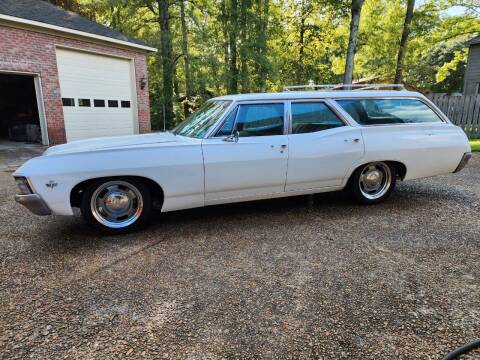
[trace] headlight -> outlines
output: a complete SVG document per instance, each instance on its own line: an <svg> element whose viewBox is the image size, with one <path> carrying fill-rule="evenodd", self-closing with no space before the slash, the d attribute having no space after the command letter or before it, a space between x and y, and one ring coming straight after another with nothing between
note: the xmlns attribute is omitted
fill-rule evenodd
<svg viewBox="0 0 480 360"><path fill-rule="evenodd" d="M15 177L15 180L17 185L19 189L21 194L24 195L32 194L32 191L28 182L26 178L24 177Z"/></svg>

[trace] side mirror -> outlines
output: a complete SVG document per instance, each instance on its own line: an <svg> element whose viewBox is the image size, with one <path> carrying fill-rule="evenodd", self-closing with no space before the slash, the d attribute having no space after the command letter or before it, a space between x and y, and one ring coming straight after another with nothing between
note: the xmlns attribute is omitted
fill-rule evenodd
<svg viewBox="0 0 480 360"><path fill-rule="evenodd" d="M223 141L228 142L233 142L237 143L239 139L239 131L237 130L232 133L232 134L227 137L223 139Z"/></svg>

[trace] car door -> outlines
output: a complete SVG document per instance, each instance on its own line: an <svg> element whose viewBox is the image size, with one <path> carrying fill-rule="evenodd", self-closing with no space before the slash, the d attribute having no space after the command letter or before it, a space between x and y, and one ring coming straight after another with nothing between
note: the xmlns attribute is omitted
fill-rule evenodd
<svg viewBox="0 0 480 360"><path fill-rule="evenodd" d="M291 110L291 129L289 137L289 155L286 191L297 191L335 187L341 186L343 181L349 170L364 153L364 146L361 131L358 127L352 126L340 118L340 116L332 107L322 100L311 100L307 101L294 101L290 102Z"/></svg>
<svg viewBox="0 0 480 360"><path fill-rule="evenodd" d="M287 168L288 150L288 138L286 134L285 117L286 107L283 101L271 101L267 102L259 102L241 103L233 109L217 132L211 137L203 140L202 145L205 173L205 204L226 202L236 200L261 198L284 192Z"/></svg>

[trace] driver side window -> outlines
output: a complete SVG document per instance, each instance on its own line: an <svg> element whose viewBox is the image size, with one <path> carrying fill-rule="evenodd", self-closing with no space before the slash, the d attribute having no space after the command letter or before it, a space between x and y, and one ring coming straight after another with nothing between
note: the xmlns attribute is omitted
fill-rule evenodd
<svg viewBox="0 0 480 360"><path fill-rule="evenodd" d="M217 136L227 136L233 133L233 128L235 125L235 131L239 131L239 137L265 136L280 135L284 134L284 103L271 103L269 104L241 104L233 111L229 115L216 135Z"/></svg>

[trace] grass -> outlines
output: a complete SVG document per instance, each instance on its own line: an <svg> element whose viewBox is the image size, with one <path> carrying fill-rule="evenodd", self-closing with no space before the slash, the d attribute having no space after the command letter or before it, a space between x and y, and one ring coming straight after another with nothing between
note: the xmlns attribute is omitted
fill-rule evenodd
<svg viewBox="0 0 480 360"><path fill-rule="evenodd" d="M474 151L480 152L480 139L473 139L475 140L470 140L470 144L473 152Z"/></svg>

